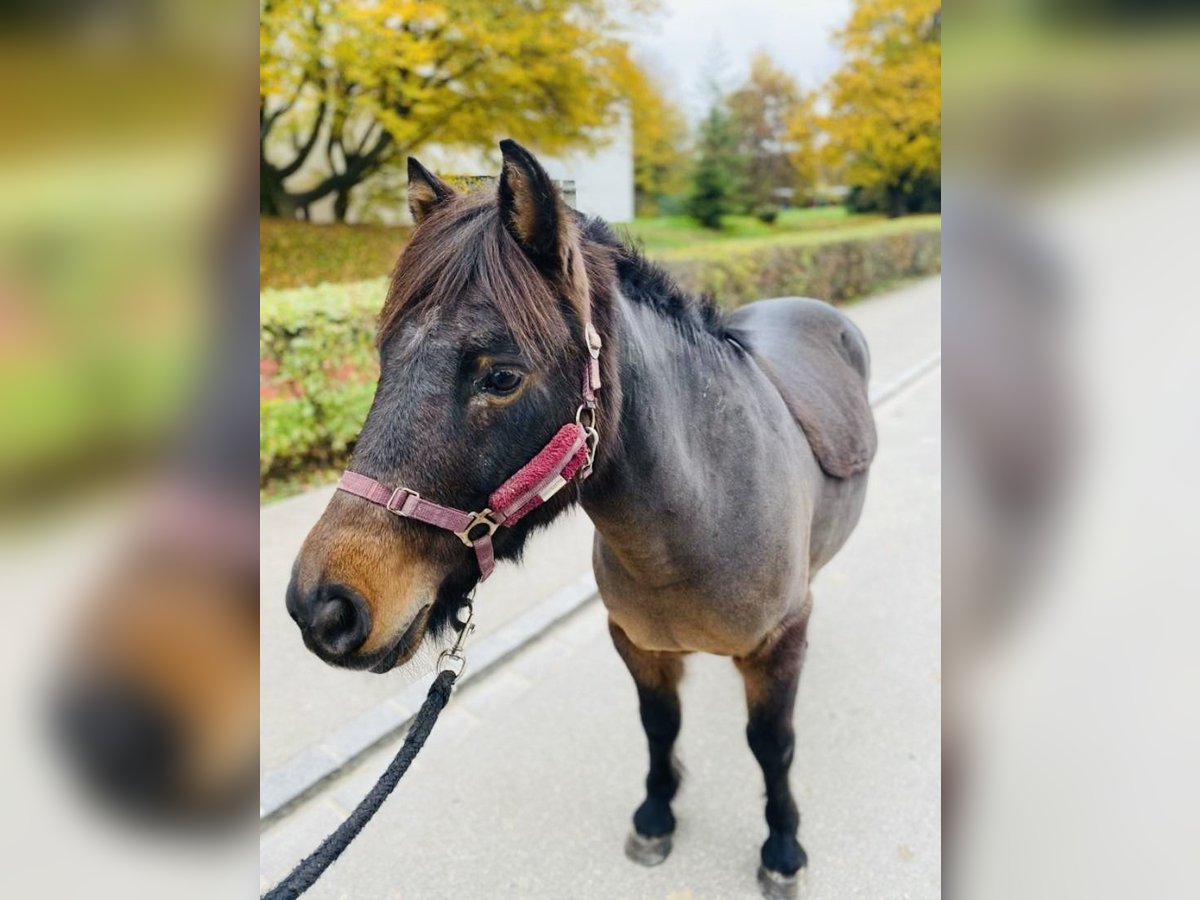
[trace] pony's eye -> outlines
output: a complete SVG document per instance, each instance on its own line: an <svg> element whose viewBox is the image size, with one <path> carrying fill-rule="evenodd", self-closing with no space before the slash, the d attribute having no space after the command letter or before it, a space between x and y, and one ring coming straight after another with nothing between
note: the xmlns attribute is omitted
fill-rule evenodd
<svg viewBox="0 0 1200 900"><path fill-rule="evenodd" d="M521 383L522 377L519 373L509 369L492 369L485 378L482 385L484 390L493 394L504 395L512 393Z"/></svg>

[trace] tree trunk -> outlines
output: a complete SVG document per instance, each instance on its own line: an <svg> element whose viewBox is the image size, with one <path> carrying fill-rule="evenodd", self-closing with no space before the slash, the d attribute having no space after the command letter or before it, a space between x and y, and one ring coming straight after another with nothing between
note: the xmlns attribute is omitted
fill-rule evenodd
<svg viewBox="0 0 1200 900"><path fill-rule="evenodd" d="M277 201L277 195L274 189L273 180L267 166L260 164L260 176L259 180L260 194L260 216L267 217L278 217L280 213Z"/></svg>
<svg viewBox="0 0 1200 900"><path fill-rule="evenodd" d="M296 212L296 204L284 186L279 170L264 161L260 161L260 217L293 218Z"/></svg>
<svg viewBox="0 0 1200 900"><path fill-rule="evenodd" d="M345 222L349 207L351 187L346 187L338 190L336 194L334 206L334 212L335 220L340 223Z"/></svg>

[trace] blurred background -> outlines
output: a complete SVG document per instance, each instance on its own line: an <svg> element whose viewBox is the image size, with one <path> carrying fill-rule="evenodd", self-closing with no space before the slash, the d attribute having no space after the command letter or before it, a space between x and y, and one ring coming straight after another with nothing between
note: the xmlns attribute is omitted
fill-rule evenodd
<svg viewBox="0 0 1200 900"><path fill-rule="evenodd" d="M1200 795L1195 763L1200 746L1194 566L1197 429L1195 203L1200 197L1200 24L1194 4L1046 1L1034 3L971 3L946 17L945 169L949 187L945 212L943 486L943 790L947 893L964 897L1046 897L1188 896L1195 892L1194 849L1200 837L1189 811Z"/></svg>
<svg viewBox="0 0 1200 900"><path fill-rule="evenodd" d="M257 767L257 503L253 468L257 226L249 113L255 49L253 11L222 3L51 2L5 5L0 33L0 118L0 555L7 648L1 664L6 729L1 754L5 857L0 892L6 896L236 896L253 884L256 859L253 813Z"/></svg>

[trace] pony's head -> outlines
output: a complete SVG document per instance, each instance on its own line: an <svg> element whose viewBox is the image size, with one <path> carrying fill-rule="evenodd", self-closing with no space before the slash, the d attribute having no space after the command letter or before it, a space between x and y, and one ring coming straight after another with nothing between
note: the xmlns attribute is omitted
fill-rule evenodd
<svg viewBox="0 0 1200 900"><path fill-rule="evenodd" d="M603 329L605 314L592 306L597 293L612 289L612 263L606 249L582 244L577 219L537 160L513 141L504 141L499 190L461 195L410 158L408 202L417 226L397 265L379 323L380 377L374 400L355 447L350 469L385 484L407 488L434 502L464 510L483 510L491 493L531 459L577 411L586 356L585 325L590 319ZM325 661L341 666L383 672L410 659L426 636L446 627L480 575L474 554L453 533L399 516L349 493L338 491L308 536L295 563L286 604L308 647ZM513 527L500 529L493 538L497 557L517 556L532 529L550 522L578 493L565 489Z"/></svg>

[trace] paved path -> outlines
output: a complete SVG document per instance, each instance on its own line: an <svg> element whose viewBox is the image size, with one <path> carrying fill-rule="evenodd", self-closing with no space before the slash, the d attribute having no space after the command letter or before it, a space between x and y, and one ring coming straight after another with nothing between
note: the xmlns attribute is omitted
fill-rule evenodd
<svg viewBox="0 0 1200 900"><path fill-rule="evenodd" d="M644 775L645 754L632 683L608 642L602 606L594 601L493 672L459 691L410 775L374 822L310 895L315 898L456 897L754 897L757 849L763 837L760 776L744 741L744 706L738 677L726 659L698 656L688 660L680 754L688 773L676 809L680 822L675 852L658 870L644 870L626 861L620 850ZM815 584L816 607L796 717L798 741L793 780L804 819L801 836L812 861L807 898L930 898L940 896L940 807L939 372L935 367L877 411L881 442L863 521L853 539ZM281 602L288 561L264 560L264 763L345 720L348 703L360 711L404 681L333 672L300 651L272 660L277 644L300 644L288 619L279 634L266 634ZM938 351L939 282L935 279L849 308L872 344L877 387ZM333 828L367 789L396 748L390 742L262 833L262 884L270 885ZM561 536L577 548L577 568L564 550L551 570L567 583L587 565L587 520L575 519L546 534L528 558L538 566ZM323 503L303 497L264 509L264 543L276 515L282 523L274 549L280 553L290 527L297 543ZM495 605L481 594L479 607L485 623L520 612L516 589L541 577L525 569L501 568ZM265 592L273 570L279 581L274 598ZM270 695L270 669L280 696Z"/></svg>

